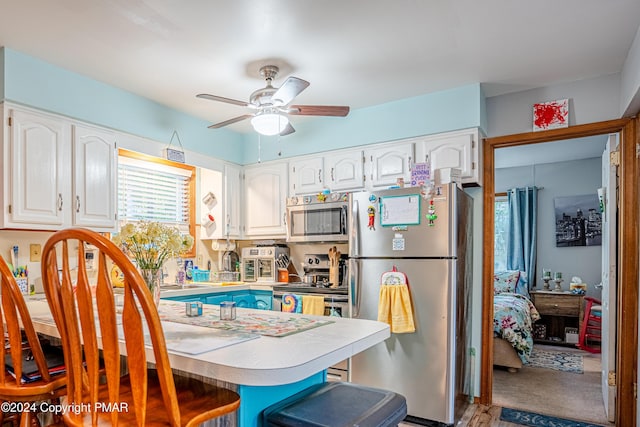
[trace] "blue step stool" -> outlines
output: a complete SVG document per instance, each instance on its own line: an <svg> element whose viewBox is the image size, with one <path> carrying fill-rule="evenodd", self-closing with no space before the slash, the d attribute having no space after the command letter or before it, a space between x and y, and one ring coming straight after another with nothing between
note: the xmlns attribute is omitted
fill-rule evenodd
<svg viewBox="0 0 640 427"><path fill-rule="evenodd" d="M265 409L263 413L263 422L264 426L283 427L351 427L355 426L364 427L378 427L397 426L407 415L406 399L401 395L390 391L377 389L344 382L328 382L310 387L292 396Z"/></svg>

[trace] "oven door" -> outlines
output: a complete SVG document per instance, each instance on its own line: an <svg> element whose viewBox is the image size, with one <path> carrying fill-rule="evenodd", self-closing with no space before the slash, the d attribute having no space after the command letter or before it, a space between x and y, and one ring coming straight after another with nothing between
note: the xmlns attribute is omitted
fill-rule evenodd
<svg viewBox="0 0 640 427"><path fill-rule="evenodd" d="M348 239L347 230L347 204L342 202L334 202L325 204L294 206L287 207L287 242L337 241L345 241Z"/></svg>
<svg viewBox="0 0 640 427"><path fill-rule="evenodd" d="M257 260L252 258L244 258L242 261L242 281L247 282L254 282L257 280L256 273L256 266Z"/></svg>
<svg viewBox="0 0 640 427"><path fill-rule="evenodd" d="M324 316L350 317L350 306L348 302L348 297L345 295L327 294L323 294L316 292L304 292L299 295L316 295L324 297ZM282 296L289 292L281 291L274 291L273 296L272 311L282 311Z"/></svg>

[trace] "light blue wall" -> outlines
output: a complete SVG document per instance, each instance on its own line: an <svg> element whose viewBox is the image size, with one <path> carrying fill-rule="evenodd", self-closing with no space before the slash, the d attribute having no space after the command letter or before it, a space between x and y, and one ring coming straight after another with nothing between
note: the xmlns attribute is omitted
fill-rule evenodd
<svg viewBox="0 0 640 427"><path fill-rule="evenodd" d="M69 71L5 47L2 68L6 79L2 99L48 111L155 140L168 143L173 131L177 130L185 149L240 164L256 163L259 159L263 161L367 144L474 127L486 128L485 100L479 83L445 91L429 94L353 111L345 118L314 117L294 119L295 133L283 138L260 136L255 133L242 134L224 129L213 132L207 128L209 123L134 94Z"/></svg>
<svg viewBox="0 0 640 427"><path fill-rule="evenodd" d="M401 100L353 111L345 118L315 118L296 125L294 116L292 122L296 129L295 133L285 137L268 137L249 134L245 136L245 149L244 164L257 163L259 151L261 161L332 150L443 132L473 127L486 128L486 114L484 106L484 96L478 83L462 87Z"/></svg>
<svg viewBox="0 0 640 427"><path fill-rule="evenodd" d="M177 130L185 149L237 163L242 163L242 136L235 132L224 130L212 133L207 127L209 123L134 94L52 65L40 60L12 50L5 48L3 66L5 81L3 99L60 114L88 122L162 142L169 143L173 130Z"/></svg>
<svg viewBox="0 0 640 427"><path fill-rule="evenodd" d="M628 117L634 116L640 112L640 27L639 27L634 40L625 61L621 75L622 82L621 87L622 96L620 109L623 116Z"/></svg>

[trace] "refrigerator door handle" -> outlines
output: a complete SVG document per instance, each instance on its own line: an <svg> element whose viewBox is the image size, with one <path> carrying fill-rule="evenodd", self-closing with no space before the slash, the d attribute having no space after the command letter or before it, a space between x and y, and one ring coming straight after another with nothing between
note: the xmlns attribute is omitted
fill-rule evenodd
<svg viewBox="0 0 640 427"><path fill-rule="evenodd" d="M351 210L351 214L349 220L349 248L350 256L355 257L359 256L360 248L360 238L359 223L359 219L358 215L359 209L358 201L352 199Z"/></svg>
<svg viewBox="0 0 640 427"><path fill-rule="evenodd" d="M351 287L351 317L355 318L359 317L361 294L361 282L359 268L359 260L353 259L349 259L349 284Z"/></svg>

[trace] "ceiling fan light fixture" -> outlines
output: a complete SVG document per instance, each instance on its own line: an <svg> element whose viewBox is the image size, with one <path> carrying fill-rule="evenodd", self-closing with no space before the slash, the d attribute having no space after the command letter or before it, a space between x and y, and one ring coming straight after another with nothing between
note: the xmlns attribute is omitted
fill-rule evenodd
<svg viewBox="0 0 640 427"><path fill-rule="evenodd" d="M263 135L270 136L280 134L287 126L290 120L284 115L268 111L263 113L255 115L251 120L251 123L255 131Z"/></svg>

